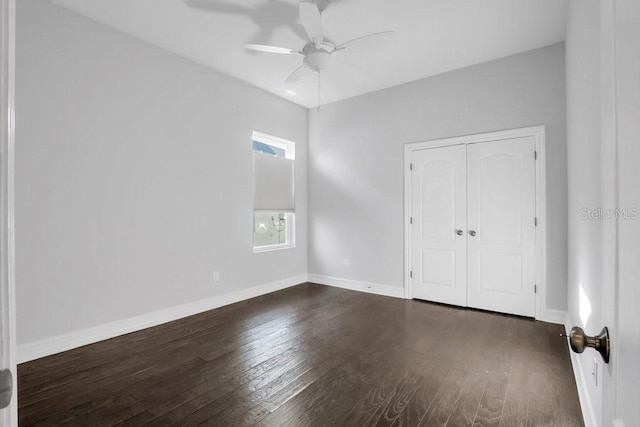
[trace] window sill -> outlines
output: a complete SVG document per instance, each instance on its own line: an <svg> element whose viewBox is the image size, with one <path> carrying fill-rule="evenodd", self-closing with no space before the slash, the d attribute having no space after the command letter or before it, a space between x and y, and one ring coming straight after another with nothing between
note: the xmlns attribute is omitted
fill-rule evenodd
<svg viewBox="0 0 640 427"><path fill-rule="evenodd" d="M253 250L254 253L259 253L275 251L295 248L295 245L289 244L277 244L279 245L274 245L264 246L254 247Z"/></svg>

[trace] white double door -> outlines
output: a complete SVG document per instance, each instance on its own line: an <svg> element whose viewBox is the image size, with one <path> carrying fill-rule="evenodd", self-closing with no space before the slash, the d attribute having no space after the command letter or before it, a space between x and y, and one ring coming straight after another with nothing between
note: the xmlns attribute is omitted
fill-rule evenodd
<svg viewBox="0 0 640 427"><path fill-rule="evenodd" d="M411 288L413 298L533 317L535 316L535 149L533 137L522 137L503 140L426 149L412 152L411 197Z"/></svg>

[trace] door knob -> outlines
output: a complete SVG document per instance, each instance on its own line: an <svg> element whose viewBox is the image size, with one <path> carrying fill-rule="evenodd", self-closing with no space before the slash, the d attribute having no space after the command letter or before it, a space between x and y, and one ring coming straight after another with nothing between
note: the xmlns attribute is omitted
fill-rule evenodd
<svg viewBox="0 0 640 427"><path fill-rule="evenodd" d="M587 347L593 348L600 353L605 363L609 363L610 347L610 339L607 326L606 328L605 326L597 336L589 336L585 334L583 329L577 326L572 328L570 333L568 336L564 334L559 334L563 337L568 337L571 349L576 353L582 353L585 349Z"/></svg>
<svg viewBox="0 0 640 427"><path fill-rule="evenodd" d="M13 394L13 375L9 369L2 369L0 372L0 410L6 407L10 404Z"/></svg>
<svg viewBox="0 0 640 427"><path fill-rule="evenodd" d="M474 230L469 230L469 235L474 236L476 236L476 231Z"/></svg>
<svg viewBox="0 0 640 427"><path fill-rule="evenodd" d="M459 229L458 229L454 231L456 232L455 233L460 236L463 235L463 230Z"/></svg>

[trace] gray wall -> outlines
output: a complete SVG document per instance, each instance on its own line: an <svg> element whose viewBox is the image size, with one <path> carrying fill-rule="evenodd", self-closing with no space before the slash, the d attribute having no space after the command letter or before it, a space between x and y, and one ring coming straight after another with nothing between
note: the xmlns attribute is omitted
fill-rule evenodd
<svg viewBox="0 0 640 427"><path fill-rule="evenodd" d="M579 0L570 2L566 44L567 100L568 209L568 313L571 324L583 327L588 333L598 332L602 325L602 308L600 303L602 264L602 220L583 218L584 209L597 209L603 206L601 201L600 98L600 2L596 0ZM591 369L593 354L585 353L577 356L580 362L578 369L583 369L587 379L585 383L595 419L601 420L602 387L597 388L592 380Z"/></svg>
<svg viewBox="0 0 640 427"><path fill-rule="evenodd" d="M320 112L306 110L41 0L23 0L18 4L16 202L18 341L23 344L309 272L400 287L403 279L403 143L541 124L547 125L548 265L548 306L563 310L566 305L566 187L564 46L560 44L418 81L323 107ZM252 172L250 135L253 129L296 141L297 249L252 254ZM307 254L307 131L310 143L309 184L312 213ZM212 271L220 271L221 282L212 282ZM344 258L351 258L351 268L344 268Z"/></svg>
<svg viewBox="0 0 640 427"><path fill-rule="evenodd" d="M234 80L40 0L18 1L17 68L16 216L18 344L22 344L306 273L307 269L306 168L307 110ZM269 253L252 254L252 161L251 134L254 129L296 141L297 248ZM213 284L212 273L219 270L221 281Z"/></svg>
<svg viewBox="0 0 640 427"><path fill-rule="evenodd" d="M547 125L547 236L548 240L547 279L547 304L549 308L564 310L566 306L566 253L567 183L566 179L565 76L564 43L543 48L440 75L325 106L320 111L310 110L309 153L309 206L311 214L309 226L309 263L310 273L401 287L403 282L403 143L537 125ZM351 268L344 268L344 258L350 258Z"/></svg>

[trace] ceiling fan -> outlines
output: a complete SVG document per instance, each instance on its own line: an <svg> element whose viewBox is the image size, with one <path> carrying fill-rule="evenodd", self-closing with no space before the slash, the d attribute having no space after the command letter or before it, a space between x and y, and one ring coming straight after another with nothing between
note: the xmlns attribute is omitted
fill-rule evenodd
<svg viewBox="0 0 640 427"><path fill-rule="evenodd" d="M295 70L286 78L285 83L290 84L296 83L309 70L319 74L332 66L336 60L336 55L342 52L350 51L367 44L372 45L394 35L394 31L384 31L361 36L341 44L335 44L325 38L321 19L322 13L329 4L329 0L299 0L299 7L300 20L310 41L299 51L289 48L258 44L248 43L241 44L246 49L263 52L292 55L298 55L303 57L303 64Z"/></svg>

